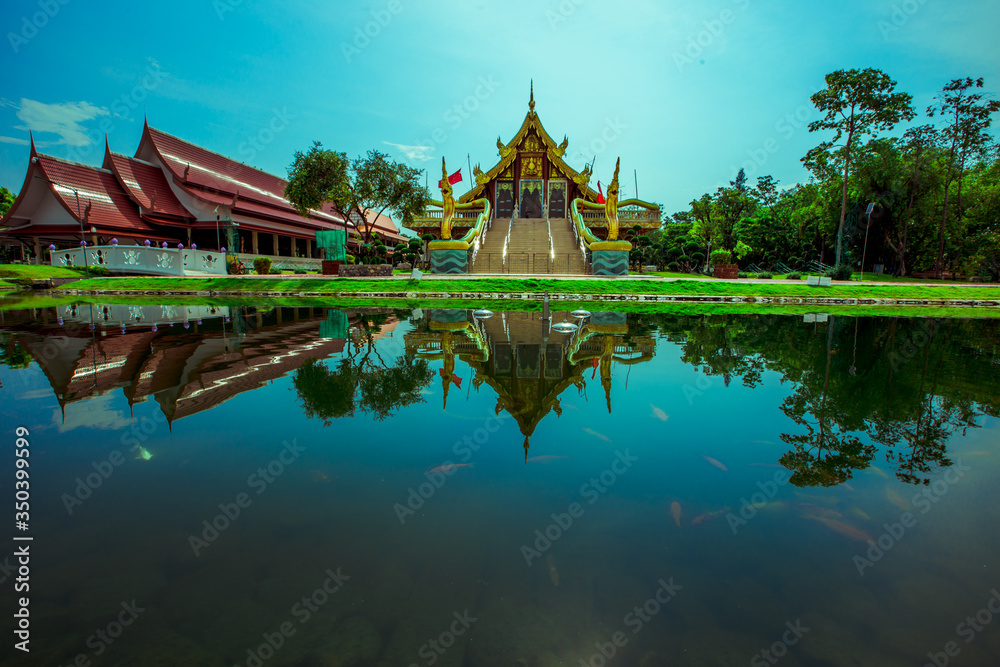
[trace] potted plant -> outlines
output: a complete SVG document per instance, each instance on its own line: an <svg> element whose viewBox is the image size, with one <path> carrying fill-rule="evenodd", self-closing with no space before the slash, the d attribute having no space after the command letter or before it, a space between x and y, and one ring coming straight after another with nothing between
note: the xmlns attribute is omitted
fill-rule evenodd
<svg viewBox="0 0 1000 667"><path fill-rule="evenodd" d="M731 251L727 250L713 250L710 257L713 268L713 275L717 278L734 279L738 278L738 266L733 261L733 255Z"/></svg>

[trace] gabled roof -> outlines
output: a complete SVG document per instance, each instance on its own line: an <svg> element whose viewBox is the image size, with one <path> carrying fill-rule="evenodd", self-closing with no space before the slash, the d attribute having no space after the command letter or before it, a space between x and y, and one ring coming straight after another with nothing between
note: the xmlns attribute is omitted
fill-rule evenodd
<svg viewBox="0 0 1000 667"><path fill-rule="evenodd" d="M568 137L564 137L563 143L557 144L545 129L534 109L533 84L529 101L529 110L521 126L512 139L504 145L499 137L496 144L500 155L500 161L484 174L476 178L477 182L473 189L461 196L458 201L467 202L477 198L483 191L485 184L497 177L516 160L518 146L525 140L531 130L541 139L545 153L551 162L570 179L578 183L581 189L596 200L598 193L588 186L590 175L589 167L580 172L571 167L562 157L568 145Z"/></svg>
<svg viewBox="0 0 1000 667"><path fill-rule="evenodd" d="M195 196L217 203L218 197L203 197L207 193L221 195L231 200L235 197L281 211L277 218L320 228L332 228L343 225L342 217L328 204L322 210L311 212L312 220L305 220L284 196L286 180L206 149L151 127L147 123L144 127L142 138L135 156L142 154L143 146L149 143L176 182Z"/></svg>
<svg viewBox="0 0 1000 667"><path fill-rule="evenodd" d="M111 171L67 161L36 153L32 160L32 167L29 171L29 179L34 169L46 182L45 187L49 187L60 203L73 218L82 222L88 232L91 225L105 231L119 231L146 234L155 234L155 229L141 218L137 207L125 192ZM35 187L33 180L26 187Z"/></svg>
<svg viewBox="0 0 1000 667"><path fill-rule="evenodd" d="M140 160L111 152L106 143L106 150L103 167L114 174L122 187L132 200L147 213L184 218L195 218L179 201L168 184L161 168Z"/></svg>

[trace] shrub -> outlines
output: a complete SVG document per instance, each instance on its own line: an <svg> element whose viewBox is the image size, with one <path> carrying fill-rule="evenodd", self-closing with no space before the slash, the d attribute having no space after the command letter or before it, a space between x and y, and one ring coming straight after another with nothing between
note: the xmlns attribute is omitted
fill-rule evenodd
<svg viewBox="0 0 1000 667"><path fill-rule="evenodd" d="M712 264L732 264L733 257L731 252L727 250L716 250L711 253L711 260Z"/></svg>
<svg viewBox="0 0 1000 667"><path fill-rule="evenodd" d="M802 277L801 273L797 272L793 272L786 275L786 279L791 280L800 280L803 278Z"/></svg>
<svg viewBox="0 0 1000 667"><path fill-rule="evenodd" d="M346 263L349 264L355 264L356 260L354 255L348 254L346 254L345 259Z"/></svg>
<svg viewBox="0 0 1000 667"><path fill-rule="evenodd" d="M305 270L301 269L297 269L293 271L294 274L299 275L303 275L307 273Z"/></svg>
<svg viewBox="0 0 1000 667"><path fill-rule="evenodd" d="M774 275L770 272L761 272L756 274L755 273L755 277L759 279L772 279Z"/></svg>
<svg viewBox="0 0 1000 667"><path fill-rule="evenodd" d="M824 274L834 280L846 281L850 281L852 277L852 269L849 265L843 264L833 268L833 269Z"/></svg>
<svg viewBox="0 0 1000 667"><path fill-rule="evenodd" d="M743 278L745 279L750 277L750 274L745 272L738 272L738 278Z"/></svg>
<svg viewBox="0 0 1000 667"><path fill-rule="evenodd" d="M111 275L111 273L106 267L97 265L92 265L86 268L82 266L66 267L85 276L89 269L90 277L107 277Z"/></svg>
<svg viewBox="0 0 1000 667"><path fill-rule="evenodd" d="M259 275L270 275L271 261L268 257L258 257L254 259L253 264L255 272Z"/></svg>
<svg viewBox="0 0 1000 667"><path fill-rule="evenodd" d="M668 263L666 268L670 271L673 272L679 272L679 265L676 261Z"/></svg>

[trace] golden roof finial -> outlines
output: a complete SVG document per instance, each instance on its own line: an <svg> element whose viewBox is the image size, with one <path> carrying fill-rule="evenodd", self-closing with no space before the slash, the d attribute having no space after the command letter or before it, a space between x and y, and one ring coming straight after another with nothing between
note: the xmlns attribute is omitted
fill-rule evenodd
<svg viewBox="0 0 1000 667"><path fill-rule="evenodd" d="M533 78L531 81L530 97L529 102L529 111L534 111L535 104L533 96Z"/></svg>

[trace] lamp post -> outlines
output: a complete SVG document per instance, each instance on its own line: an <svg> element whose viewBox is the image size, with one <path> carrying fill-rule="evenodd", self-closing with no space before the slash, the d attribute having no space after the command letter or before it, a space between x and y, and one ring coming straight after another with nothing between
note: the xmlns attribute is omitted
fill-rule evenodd
<svg viewBox="0 0 1000 667"><path fill-rule="evenodd" d="M860 279L863 283L864 275L864 268L866 253L867 242L868 238L868 234L870 227L870 218L874 208L875 204L870 202L867 208L866 213L868 217L868 223L866 227L865 242L864 244L863 255L861 266L861 277Z"/></svg>

